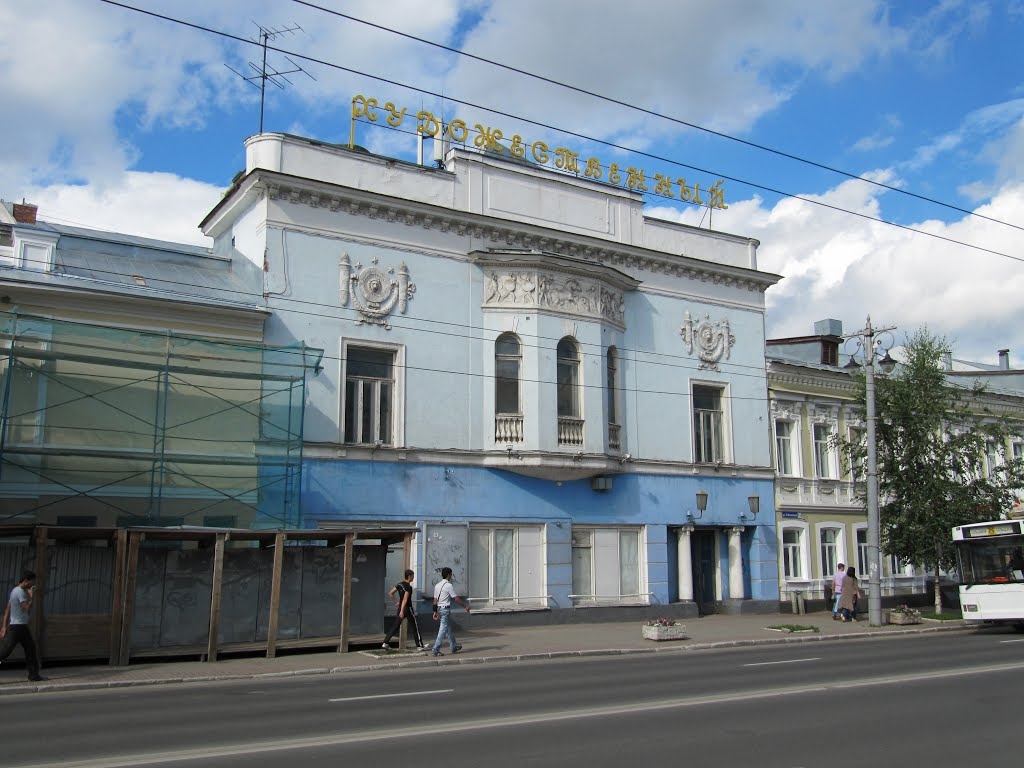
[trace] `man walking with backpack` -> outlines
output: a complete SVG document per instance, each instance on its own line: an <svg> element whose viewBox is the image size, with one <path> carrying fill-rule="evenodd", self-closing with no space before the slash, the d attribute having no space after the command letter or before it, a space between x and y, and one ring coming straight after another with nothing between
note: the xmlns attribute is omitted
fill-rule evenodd
<svg viewBox="0 0 1024 768"><path fill-rule="evenodd" d="M36 647L29 628L30 614L34 598L36 573L29 571L25 571L20 582L12 590L6 607L4 611L2 625L0 625L0 661L7 659L16 645L20 644L24 650L29 682L35 682L45 680L40 674Z"/></svg>

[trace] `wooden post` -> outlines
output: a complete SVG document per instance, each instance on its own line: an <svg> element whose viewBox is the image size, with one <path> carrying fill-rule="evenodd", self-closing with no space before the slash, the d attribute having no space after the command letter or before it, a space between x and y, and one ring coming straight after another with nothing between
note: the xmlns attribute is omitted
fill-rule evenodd
<svg viewBox="0 0 1024 768"><path fill-rule="evenodd" d="M113 666L118 664L120 656L121 628L124 612L124 602L125 562L127 554L127 529L118 529L115 533L113 542L114 546L114 564L111 605L109 665Z"/></svg>
<svg viewBox="0 0 1024 768"><path fill-rule="evenodd" d="M354 533L345 533L344 552L342 606L340 642L338 651L344 653L348 652L348 648L350 633L350 610L352 587L353 550Z"/></svg>
<svg viewBox="0 0 1024 768"><path fill-rule="evenodd" d="M411 546L412 536L408 532L404 537L403 566L403 580L404 578L404 571L411 567ZM407 646L408 632L408 626L409 622L406 621L401 624L399 635L399 649L403 649ZM412 593L409 597L409 607L415 614L415 600ZM386 551L388 545L384 545Z"/></svg>
<svg viewBox="0 0 1024 768"><path fill-rule="evenodd" d="M270 603L268 619L267 658L273 658L276 654L276 645L279 622L279 612L285 540L284 532L278 532L275 537Z"/></svg>
<svg viewBox="0 0 1024 768"><path fill-rule="evenodd" d="M206 657L206 661L216 661L219 636L219 624L226 533L216 533L216 539L211 590L211 597L208 644Z"/></svg>
<svg viewBox="0 0 1024 768"><path fill-rule="evenodd" d="M121 637L119 645L118 665L124 666L129 664L131 632L133 618L136 588L139 552L140 547L145 535L142 531L130 532L124 596L124 606L121 624Z"/></svg>
<svg viewBox="0 0 1024 768"><path fill-rule="evenodd" d="M47 562L48 530L46 526L37 526L34 531L35 537L35 559L34 570L36 574L35 587L33 594L30 623L31 631L36 643L38 656L40 663L45 658L46 640L44 629L44 615L47 581Z"/></svg>

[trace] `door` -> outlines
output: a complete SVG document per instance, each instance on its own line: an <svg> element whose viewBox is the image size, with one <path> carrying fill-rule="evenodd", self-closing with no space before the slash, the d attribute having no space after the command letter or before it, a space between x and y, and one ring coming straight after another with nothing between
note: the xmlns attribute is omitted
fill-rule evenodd
<svg viewBox="0 0 1024 768"><path fill-rule="evenodd" d="M715 613L717 609L716 590L717 561L716 554L716 542L717 538L714 530L696 530L692 535L692 558L694 593L694 597L700 616Z"/></svg>

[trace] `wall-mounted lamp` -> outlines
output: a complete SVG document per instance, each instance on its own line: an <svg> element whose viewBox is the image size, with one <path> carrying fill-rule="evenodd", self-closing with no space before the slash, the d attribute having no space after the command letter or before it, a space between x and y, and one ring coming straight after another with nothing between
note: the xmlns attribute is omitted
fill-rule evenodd
<svg viewBox="0 0 1024 768"><path fill-rule="evenodd" d="M707 509L708 493L702 489L696 493L696 505L699 513L695 516L691 511L687 511L687 519L691 522L702 517L703 512Z"/></svg>
<svg viewBox="0 0 1024 768"><path fill-rule="evenodd" d="M753 495L748 496L748 505L752 517L756 518L759 511L760 496L751 494ZM746 518L745 513L740 518Z"/></svg>
<svg viewBox="0 0 1024 768"><path fill-rule="evenodd" d="M620 459L620 464L624 464L632 460L631 454L629 453L625 453Z"/></svg>

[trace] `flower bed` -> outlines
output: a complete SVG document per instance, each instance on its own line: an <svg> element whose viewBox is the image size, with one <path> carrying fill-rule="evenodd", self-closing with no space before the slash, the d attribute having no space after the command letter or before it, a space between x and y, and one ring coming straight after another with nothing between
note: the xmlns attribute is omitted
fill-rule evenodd
<svg viewBox="0 0 1024 768"><path fill-rule="evenodd" d="M905 605L901 605L888 611L888 620L890 624L901 625L920 624L922 620L920 611Z"/></svg>
<svg viewBox="0 0 1024 768"><path fill-rule="evenodd" d="M659 620L643 625L642 630L643 638L656 641L677 640L686 639L686 629L685 625L676 623L674 620Z"/></svg>

